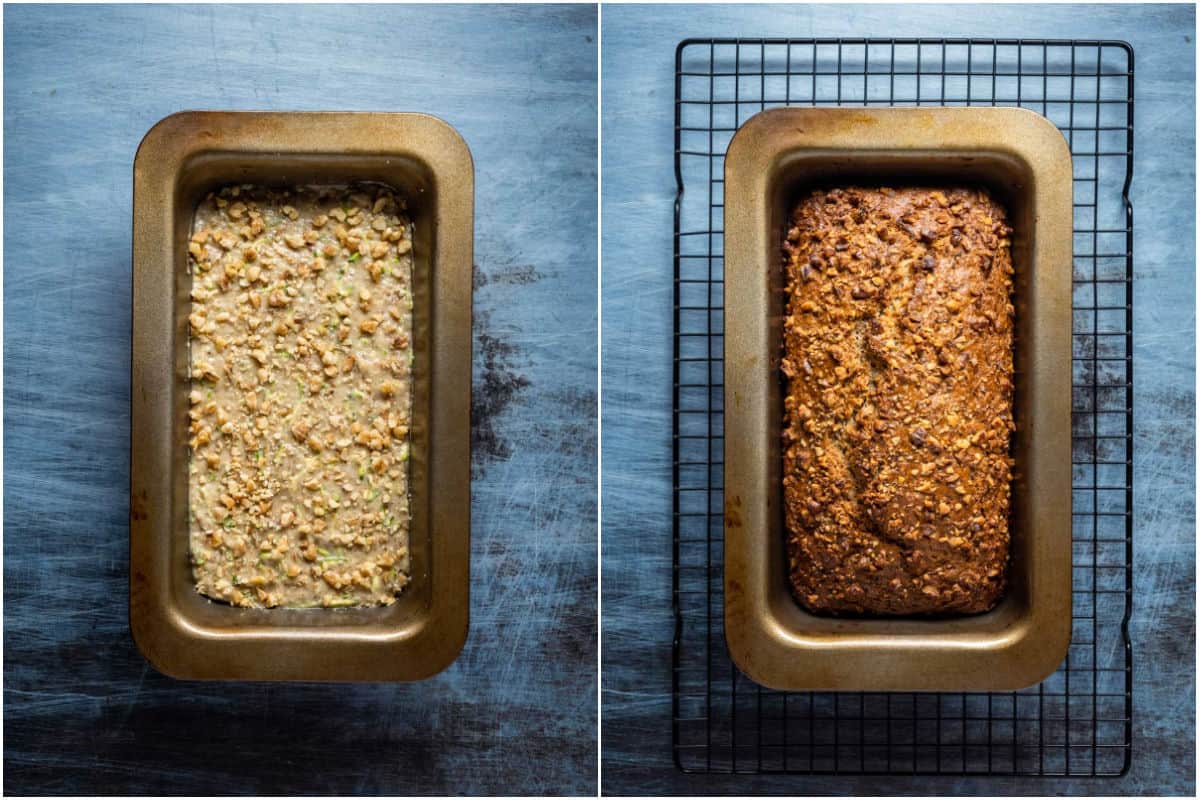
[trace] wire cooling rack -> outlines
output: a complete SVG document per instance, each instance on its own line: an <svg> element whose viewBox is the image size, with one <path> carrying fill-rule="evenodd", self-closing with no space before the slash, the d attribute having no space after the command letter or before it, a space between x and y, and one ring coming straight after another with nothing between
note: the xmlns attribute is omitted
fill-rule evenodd
<svg viewBox="0 0 1200 800"><path fill-rule="evenodd" d="M675 219L674 538L673 748L677 765L688 772L734 773L1030 775L1089 776L1121 775L1131 758L1132 660L1128 629L1132 580L1132 212L1128 197L1133 151L1133 52L1124 42L945 39L717 39L683 41L676 52L675 159L678 190ZM760 687L738 671L727 654L723 628L723 165L727 145L739 126L761 109L788 106L1025 106L1050 118L1068 139L1074 159L1073 382L1073 636L1067 659L1049 679L1024 691L996 693L784 693Z"/></svg>

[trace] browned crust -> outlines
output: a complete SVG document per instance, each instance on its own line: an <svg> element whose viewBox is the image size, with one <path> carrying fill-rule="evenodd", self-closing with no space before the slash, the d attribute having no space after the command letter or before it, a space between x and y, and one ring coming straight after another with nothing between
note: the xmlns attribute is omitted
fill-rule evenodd
<svg viewBox="0 0 1200 800"><path fill-rule="evenodd" d="M791 586L797 601L814 612L892 615L916 615L983 612L994 606L1004 592L1009 545L1013 369L1010 234L1003 208L984 191L974 188L850 188L812 191L795 207L784 247L787 287L783 372L787 379L784 440L784 489Z"/></svg>

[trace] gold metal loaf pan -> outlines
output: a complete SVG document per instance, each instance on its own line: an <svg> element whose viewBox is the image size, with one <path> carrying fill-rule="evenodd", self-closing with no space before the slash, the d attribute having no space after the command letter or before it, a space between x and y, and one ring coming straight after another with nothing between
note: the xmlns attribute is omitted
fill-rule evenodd
<svg viewBox="0 0 1200 800"><path fill-rule="evenodd" d="M441 671L455 659L467 637L469 604L469 434L474 171L465 141L449 125L427 115L403 113L285 113L183 112L159 121L143 139L134 161L130 611L132 634L145 657L162 672L185 679L416 681ZM209 601L195 591L188 559L187 424L187 321L191 281L186 268L186 246L196 203L215 187L233 183L280 185L349 183L357 181L381 182L405 194L414 225L414 385L411 442L411 583L391 607L340 609L243 609Z"/></svg>
<svg viewBox="0 0 1200 800"><path fill-rule="evenodd" d="M1066 141L1049 120L1018 108L785 108L765 111L746 122L731 141L725 163L725 637L734 660L746 675L765 686L786 690L937 691L1017 690L1046 678L1064 659L1071 635L1071 391L1072 165ZM1016 381L1011 565L1008 592L997 608L983 615L940 619L831 618L809 614L789 595L781 475L782 392L778 375L784 286L780 251L792 202L807 186L835 183L897 184L918 182L985 185L1008 207L1014 232Z"/></svg>

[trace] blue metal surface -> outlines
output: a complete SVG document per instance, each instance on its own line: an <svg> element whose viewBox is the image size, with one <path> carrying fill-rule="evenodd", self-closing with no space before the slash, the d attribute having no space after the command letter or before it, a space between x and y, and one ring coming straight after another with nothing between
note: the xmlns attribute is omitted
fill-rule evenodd
<svg viewBox="0 0 1200 800"><path fill-rule="evenodd" d="M1193 793L1194 789L1194 313L1194 13L1192 7L1037 6L609 6L603 10L604 352L603 708L604 792L648 794L733 793L954 794ZM948 36L1127 39L1137 51L1136 157L1132 200L1135 211L1135 584L1132 632L1135 647L1134 756L1130 774L1114 780L844 778L685 776L671 764L670 698L671 354L674 47L684 37L770 36Z"/></svg>
<svg viewBox="0 0 1200 800"><path fill-rule="evenodd" d="M75 794L324 794L591 793L595 791L596 58L596 9L590 6L9 6L4 11L5 280L4 405L5 792ZM476 165L476 246L472 629L465 651L447 673L416 685L185 684L160 676L136 652L127 624L131 164L138 141L155 120L185 108L429 111L456 126L471 147Z"/></svg>

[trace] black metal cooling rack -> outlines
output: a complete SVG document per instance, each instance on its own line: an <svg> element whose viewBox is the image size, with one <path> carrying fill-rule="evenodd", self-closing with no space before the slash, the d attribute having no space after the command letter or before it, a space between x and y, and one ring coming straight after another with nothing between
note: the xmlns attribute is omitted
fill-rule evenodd
<svg viewBox="0 0 1200 800"><path fill-rule="evenodd" d="M676 52L675 159L678 194L675 213L674 568L673 748L677 766L688 772L735 773L1029 775L1094 776L1123 774L1131 764L1132 658L1128 629L1132 581L1132 213L1128 195L1133 163L1133 51L1124 42L948 39L717 39L683 41ZM744 121L762 109L785 106L867 105L1024 106L1047 116L1067 137L1074 159L1073 406L1073 637L1067 659L1047 681L1023 691L985 694L782 693L757 686L733 666L724 643L722 567L723 415L723 160L729 140Z"/></svg>

